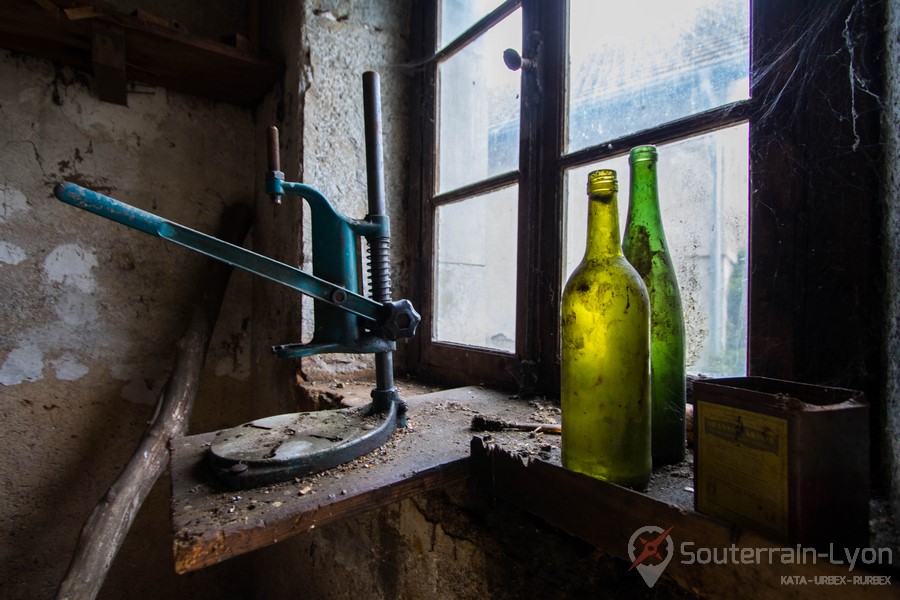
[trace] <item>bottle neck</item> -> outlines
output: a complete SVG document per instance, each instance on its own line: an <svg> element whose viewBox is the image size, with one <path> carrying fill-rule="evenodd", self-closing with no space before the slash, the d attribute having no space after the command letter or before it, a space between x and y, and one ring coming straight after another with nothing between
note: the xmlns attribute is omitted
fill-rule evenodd
<svg viewBox="0 0 900 600"><path fill-rule="evenodd" d="M654 231L661 231L661 221L657 180L657 164L655 160L640 160L631 162L630 171L630 199L628 215L628 220L652 227Z"/></svg>
<svg viewBox="0 0 900 600"><path fill-rule="evenodd" d="M617 194L613 192L602 192L589 196L588 221L588 227L585 260L598 259L622 254L621 245L619 237L619 221L617 203Z"/></svg>

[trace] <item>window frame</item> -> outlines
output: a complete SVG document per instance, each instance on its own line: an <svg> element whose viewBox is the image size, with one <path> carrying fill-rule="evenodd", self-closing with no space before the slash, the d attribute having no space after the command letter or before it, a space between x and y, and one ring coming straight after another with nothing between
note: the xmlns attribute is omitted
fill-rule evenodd
<svg viewBox="0 0 900 600"><path fill-rule="evenodd" d="M480 383L518 388L519 392L558 395L558 323L562 254L563 177L566 169L625 154L631 146L670 142L749 121L750 164L747 374L863 389L870 398L881 391L881 302L877 293L885 276L880 262L879 229L880 110L877 99L854 90L833 79L834 70L849 69L851 60L867 66L868 85L877 93L880 37L863 35L855 52L835 52L823 58L822 48L841 48L844 24L854 17L858 31L881 31L883 9L877 0L751 1L751 98L566 155L563 151L563 111L565 104L565 1L509 0L440 53L428 52L429 40L437 40L437 0L415 4L413 23L416 72L411 158L410 222L410 293L424 315L420 333L408 348L409 371L454 385ZM436 60L459 46L519 5L523 7L523 32L540 31L539 49L529 33L523 33L523 56L537 55L539 69L522 73L520 148L520 169L511 180L519 182L519 244L516 355L431 341L434 160L436 153L434 128ZM437 198L438 202L488 190L511 177L509 173ZM852 123L833 107L850 103L856 114ZM825 190L827 199L844 203L836 216L818 195ZM831 153L814 151L837 140L843 145ZM849 323L837 323L843 313L853 313ZM842 173L854 172L852 182ZM818 28L810 35L810 22Z"/></svg>

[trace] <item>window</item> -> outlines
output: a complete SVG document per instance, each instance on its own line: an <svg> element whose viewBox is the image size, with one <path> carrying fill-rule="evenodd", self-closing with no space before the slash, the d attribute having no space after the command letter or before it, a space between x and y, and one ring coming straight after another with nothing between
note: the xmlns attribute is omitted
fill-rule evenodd
<svg viewBox="0 0 900 600"><path fill-rule="evenodd" d="M618 170L621 190L627 190L627 150L641 142L660 145L663 210L685 302L689 370L721 375L745 373L748 193L747 120L738 107L749 102L749 3L745 0L696 0L676 4L663 0L654 7L588 0L561 2L463 2L443 0L435 5L428 122L434 123L424 145L435 160L423 168L423 255L434 259L424 265L422 363L446 375L527 386L554 373L558 363L558 300L563 284L583 253L586 210L584 184L588 170L604 167ZM513 72L501 60L507 47L518 50L537 66ZM627 209L627 193L620 196L620 211Z"/></svg>
<svg viewBox="0 0 900 600"><path fill-rule="evenodd" d="M877 40L852 36L879 28L875 2L752 2L748 0L699 0L630 4L601 0L435 1L423 4L417 20L420 105L413 151L412 219L416 229L413 292L424 321L410 352L414 368L452 383L493 383L556 394L558 378L559 298L564 281L583 253L586 172L597 167L616 168L622 191L627 190L627 152L636 145L655 144L660 148L660 182L666 230L678 269L689 337L688 370L709 375L757 374L821 383L823 361L835 365L834 353L845 347L837 338L822 344L831 327L841 330L845 342L854 337L847 327L813 321L839 314L801 286L820 285L839 293L838 280L856 290L868 286L860 272L825 279L823 257L810 248L831 239L847 220L818 211L814 232L805 212L823 193L855 198L841 210L870 211L859 184L877 197L877 183L860 184L857 174L875 169L871 154L877 146L877 103L863 91L874 72L859 70L877 50ZM874 363L866 350L856 352L862 363L842 380L847 387L864 388ZM511 73L501 63L504 49L513 48L536 66ZM852 185L814 154L817 148L830 160L848 161L856 170ZM857 235L871 235L878 227L866 216L856 233L837 236L849 242ZM861 290L866 306L877 307L876 295ZM876 253L872 242L853 255ZM627 193L620 192L620 211L627 207ZM824 192L817 179L835 185Z"/></svg>

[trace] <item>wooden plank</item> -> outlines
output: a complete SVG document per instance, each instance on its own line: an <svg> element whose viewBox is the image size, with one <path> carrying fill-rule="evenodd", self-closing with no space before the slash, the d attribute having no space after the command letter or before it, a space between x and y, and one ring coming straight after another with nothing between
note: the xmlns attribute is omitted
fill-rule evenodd
<svg viewBox="0 0 900 600"><path fill-rule="evenodd" d="M100 100L121 105L127 105L127 88L125 35L123 29L95 19L92 23L92 58L95 81L95 89Z"/></svg>
<svg viewBox="0 0 900 600"><path fill-rule="evenodd" d="M54 15L54 16L58 14L60 9L52 0L32 0L37 4L44 10L50 14Z"/></svg>
<svg viewBox="0 0 900 600"><path fill-rule="evenodd" d="M128 16L116 14L107 18L125 28L128 42L128 70L130 77L142 82L212 98L245 105L257 102L281 75L281 68L277 63L254 52L239 49L224 43L196 36L177 29L164 27Z"/></svg>
<svg viewBox="0 0 900 600"><path fill-rule="evenodd" d="M783 548L783 544L753 532L615 485L609 484L565 469L549 461L523 459L498 446L472 438L472 473L480 489L488 490L568 533L592 544L601 550L621 559L626 569L631 562L628 553L629 542L634 532L645 526L672 527L671 535L675 543L673 555L663 574L683 588L705 596L713 589L716 597L765 598L780 597L786 593L798 598L821 598L827 595L830 586L815 585L815 577L847 577L846 584L835 587L843 598L896 598L896 588L892 586L852 585L852 576L874 576L873 568L863 569L857 564L851 573L847 565L832 564L827 556L817 556L815 561L807 554L796 553L795 564L782 564L782 553L768 551ZM728 555L727 564L683 564L692 557L705 558L699 548L717 549L719 558ZM783 585L781 576L808 579L808 585ZM894 586L899 577L896 565L877 573L893 577ZM833 557L847 563L842 548L837 548ZM747 561L743 549L752 554L753 558Z"/></svg>
<svg viewBox="0 0 900 600"><path fill-rule="evenodd" d="M529 421L536 410L529 402L511 399L505 394L472 386L409 398L408 427L398 431L384 447L349 463L320 474L275 485L235 492L216 486L204 469L207 448L215 432L173 440L171 444L172 510L176 571L183 574L271 544L330 522L353 516L420 493L466 479L469 473L468 461L471 418L479 412L511 421Z"/></svg>
<svg viewBox="0 0 900 600"><path fill-rule="evenodd" d="M72 22L48 12L37 4L20 0L0 2L0 47L54 61L58 61L89 72L92 67L90 26L88 21Z"/></svg>
<svg viewBox="0 0 900 600"><path fill-rule="evenodd" d="M57 5L68 11L89 7L95 12L90 17L73 20L51 13L32 0L4 0L0 5L0 47L62 63L84 70L92 69L92 23L100 22L120 28L124 33L127 50L125 70L128 79L213 99L243 105L251 105L259 101L281 75L282 67L276 62L257 53L238 49L228 45L116 12L107 5L58 0Z"/></svg>
<svg viewBox="0 0 900 600"><path fill-rule="evenodd" d="M63 11L67 19L72 21L93 18L101 14L97 10L94 6L83 6L81 7L77 7L66 9Z"/></svg>

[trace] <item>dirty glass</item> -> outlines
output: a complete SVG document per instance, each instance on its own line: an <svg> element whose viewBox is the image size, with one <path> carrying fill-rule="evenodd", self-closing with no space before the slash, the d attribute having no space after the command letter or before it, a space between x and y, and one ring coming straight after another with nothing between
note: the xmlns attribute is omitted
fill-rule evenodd
<svg viewBox="0 0 900 600"><path fill-rule="evenodd" d="M433 338L440 341L490 348L511 353L515 351L517 219L518 186L513 186L458 202L439 206L436 213L436 294Z"/></svg>
<svg viewBox="0 0 900 600"><path fill-rule="evenodd" d="M440 9L439 30L439 47L443 48L468 29L503 3L503 0L443 0L439 3Z"/></svg>
<svg viewBox="0 0 900 600"><path fill-rule="evenodd" d="M521 9L518 9L483 35L438 65L438 163L437 192L441 193L461 187L501 173L518 169L519 129L519 73L508 70L502 60L503 49L521 46Z"/></svg>
<svg viewBox="0 0 900 600"><path fill-rule="evenodd" d="M567 96L567 152L572 152L749 97L749 0L643 0L639 2L622 2L618 0L570 0Z"/></svg>
<svg viewBox="0 0 900 600"><path fill-rule="evenodd" d="M709 134L659 146L658 178L661 210L667 240L676 268L682 299L687 337L687 367L689 372L721 376L745 375L746 369L748 214L748 125L742 124ZM619 186L620 239L625 227L630 182L627 156L569 170L566 174L565 281L583 257L585 247L587 203L585 188L588 171L600 168L617 170Z"/></svg>

